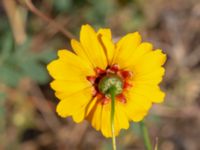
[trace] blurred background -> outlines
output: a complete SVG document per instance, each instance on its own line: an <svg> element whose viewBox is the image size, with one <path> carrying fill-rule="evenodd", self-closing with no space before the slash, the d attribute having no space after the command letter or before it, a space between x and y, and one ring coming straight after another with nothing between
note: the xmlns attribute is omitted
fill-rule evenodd
<svg viewBox="0 0 200 150"><path fill-rule="evenodd" d="M161 85L162 89L168 94L163 104L155 105L146 119L152 142L155 144L157 138L159 150L200 150L200 38L200 0L91 0L1 0L0 3L0 150L111 150L111 140L103 137L100 132L96 132L86 121L80 124L75 124L71 118L62 119L55 114L55 106L58 101L49 86L51 79L47 73L46 64L56 57L56 50L66 48L71 49L69 39L74 36L78 37L80 28L82 24L88 23L96 28L103 27L107 27L112 29L114 39L117 39L129 32L139 31L142 35L144 41L152 42L156 48L162 48L168 56L168 60L165 65L166 69L166 73L164 81ZM137 123L131 123L130 129L123 131L117 139L118 150L144 150L144 145L141 136L139 127Z"/></svg>

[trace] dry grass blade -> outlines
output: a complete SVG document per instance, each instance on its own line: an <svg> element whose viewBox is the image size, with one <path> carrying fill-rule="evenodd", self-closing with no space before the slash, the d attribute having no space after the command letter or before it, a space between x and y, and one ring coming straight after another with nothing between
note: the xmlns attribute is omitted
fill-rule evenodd
<svg viewBox="0 0 200 150"><path fill-rule="evenodd" d="M23 19L20 12L19 8L18 8L16 3L15 0L2 0L3 5L5 9L7 15L13 32L14 38L17 44L22 44L25 40L26 39L25 24L24 25Z"/></svg>

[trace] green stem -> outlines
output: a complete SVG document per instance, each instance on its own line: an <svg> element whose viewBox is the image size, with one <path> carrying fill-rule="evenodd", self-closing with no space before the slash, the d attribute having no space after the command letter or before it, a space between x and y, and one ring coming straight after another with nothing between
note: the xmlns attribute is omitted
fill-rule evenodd
<svg viewBox="0 0 200 150"><path fill-rule="evenodd" d="M141 131L142 133L145 146L146 150L152 150L152 145L149 137L148 130L143 120L142 122L141 120L140 125Z"/></svg>
<svg viewBox="0 0 200 150"><path fill-rule="evenodd" d="M116 148L116 144L115 131L114 122L115 108L115 89L116 91L115 87L111 87L113 88L110 88L109 92L111 96L111 124L112 138L112 142L113 150L118 150Z"/></svg>

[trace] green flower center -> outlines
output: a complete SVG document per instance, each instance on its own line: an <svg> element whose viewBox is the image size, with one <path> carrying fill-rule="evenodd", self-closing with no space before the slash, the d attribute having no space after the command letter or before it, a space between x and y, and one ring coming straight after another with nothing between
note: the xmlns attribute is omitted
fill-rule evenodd
<svg viewBox="0 0 200 150"><path fill-rule="evenodd" d="M118 76L114 74L108 74L101 78L98 84L98 89L101 93L110 97L111 97L110 92L110 90L113 90L114 94L114 95L118 95L122 93L123 89L123 83L122 79Z"/></svg>

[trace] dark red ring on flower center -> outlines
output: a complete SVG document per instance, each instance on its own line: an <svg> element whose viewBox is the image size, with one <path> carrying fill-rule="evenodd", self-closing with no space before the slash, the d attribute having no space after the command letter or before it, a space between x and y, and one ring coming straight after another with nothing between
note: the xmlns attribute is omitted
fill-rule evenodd
<svg viewBox="0 0 200 150"><path fill-rule="evenodd" d="M98 87L100 81L106 76L110 75L110 74L118 76L122 81L123 83L123 92L117 95L116 94L116 99L123 103L126 103L126 98L124 94L128 89L132 87L132 83L131 85L130 80L133 76L133 73L130 71L122 69L120 69L119 65L115 64L111 66L109 66L104 70L100 68L95 68L96 75L94 76L87 76L87 80L90 81L94 88L93 97L97 97L98 100L100 100L102 105L103 105L107 104L110 100L110 98L106 95L101 92Z"/></svg>

